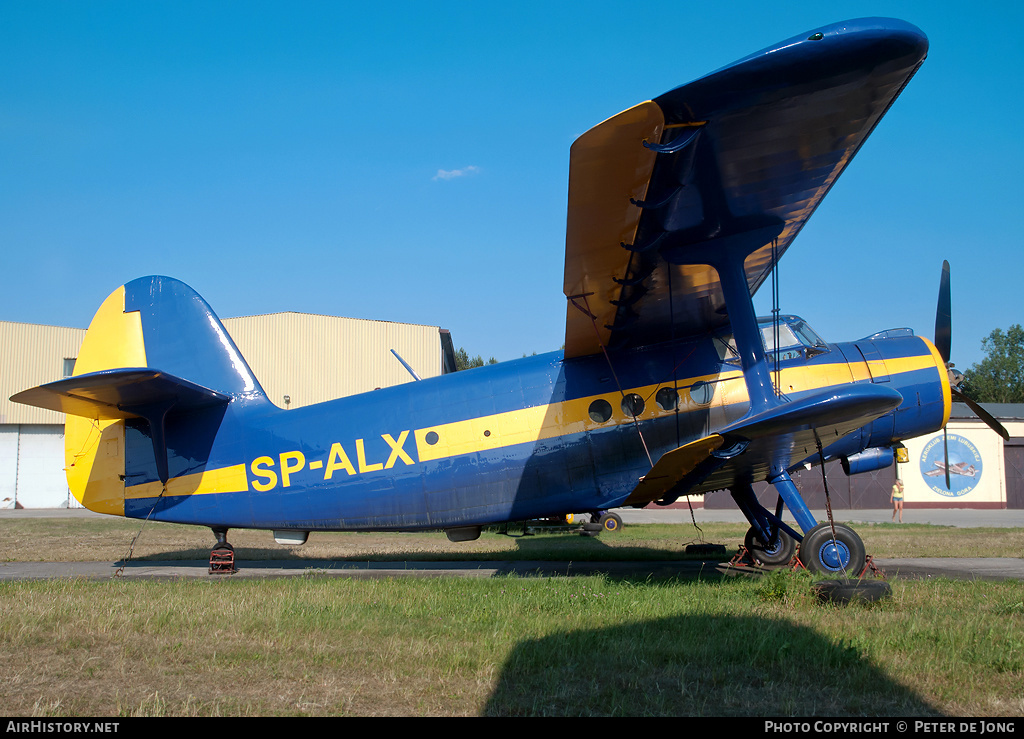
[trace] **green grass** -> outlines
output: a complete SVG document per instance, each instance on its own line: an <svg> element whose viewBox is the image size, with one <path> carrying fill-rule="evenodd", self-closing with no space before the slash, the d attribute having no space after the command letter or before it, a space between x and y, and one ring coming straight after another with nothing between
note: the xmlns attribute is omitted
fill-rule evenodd
<svg viewBox="0 0 1024 739"><path fill-rule="evenodd" d="M1024 715L1024 602L1020 582L891 581L894 597L879 603L838 608L815 601L807 574L777 573L760 579L644 580L603 577L521 577L358 580L309 574L288 579L241 579L0 582L0 703L11 716L237 715L748 715L797 716ZM706 524L701 533L685 525L628 526L619 533L592 538L569 535L510 537L487 532L478 542L452 544L441 534L316 534L298 550L277 547L267 532L231 531L239 559L413 560L420 559L656 560L682 558L684 544L702 540L738 545L746 527L733 524ZM112 519L22 519L0 521L0 549L8 560L117 560L125 554L141 522ZM1020 529L970 529L885 524L857 527L874 556L1021 556ZM135 546L135 558L206 560L213 537L203 528L149 523Z"/></svg>
<svg viewBox="0 0 1024 739"><path fill-rule="evenodd" d="M630 715L762 715L795 716L1023 715L1024 614L1019 583L895 582L892 600L843 608L820 605L810 594L809 577L778 574L765 579L649 582L598 577L356 580L312 576L273 580L0 583L0 654L6 666L0 697L8 715Z"/></svg>

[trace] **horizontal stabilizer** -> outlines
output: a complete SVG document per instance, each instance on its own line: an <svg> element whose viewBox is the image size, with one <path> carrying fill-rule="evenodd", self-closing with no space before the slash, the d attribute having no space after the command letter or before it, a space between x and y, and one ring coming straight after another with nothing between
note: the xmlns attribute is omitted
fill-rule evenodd
<svg viewBox="0 0 1024 739"><path fill-rule="evenodd" d="M97 420L108 420L151 417L149 409L158 408L170 409L174 413L227 404L232 397L155 369L143 368L120 368L89 373L42 385L19 393L11 397L11 401Z"/></svg>

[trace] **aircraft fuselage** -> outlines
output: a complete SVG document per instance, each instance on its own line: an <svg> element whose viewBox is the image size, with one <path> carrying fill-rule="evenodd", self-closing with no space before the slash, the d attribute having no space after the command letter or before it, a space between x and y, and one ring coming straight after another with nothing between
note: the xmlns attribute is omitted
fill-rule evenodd
<svg viewBox="0 0 1024 739"><path fill-rule="evenodd" d="M195 430L204 426L201 413L170 419L166 428L171 481L161 496L146 423L126 422L125 515L224 527L321 530L398 530L468 526L612 508L622 504L653 463L666 452L741 420L751 409L739 364L724 358L721 338L704 337L609 355L563 360L561 351L502 363L285 411L262 399L233 401L226 411L211 411L206 427L220 428L207 439ZM886 383L904 396L899 408L825 448L826 458L837 458L941 428L949 410L942 388L946 371L930 343L913 335L830 345L809 355L805 350L784 351L772 376L785 401L849 383ZM772 461L786 469L804 460L791 457Z"/></svg>

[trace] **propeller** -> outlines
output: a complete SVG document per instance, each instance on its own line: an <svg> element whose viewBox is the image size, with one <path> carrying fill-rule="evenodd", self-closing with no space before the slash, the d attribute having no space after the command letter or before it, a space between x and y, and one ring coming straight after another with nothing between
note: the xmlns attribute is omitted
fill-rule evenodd
<svg viewBox="0 0 1024 739"><path fill-rule="evenodd" d="M1009 439L1009 433L994 417L973 400L960 392L959 387L964 378L962 373L954 369L954 364L950 362L952 329L951 318L950 267L948 261L944 260L942 270L936 315L934 343L946 366L951 393L954 400L965 404L987 425L1005 440ZM949 470L948 447L945 425L943 429L944 439L945 471L947 490L951 487Z"/></svg>

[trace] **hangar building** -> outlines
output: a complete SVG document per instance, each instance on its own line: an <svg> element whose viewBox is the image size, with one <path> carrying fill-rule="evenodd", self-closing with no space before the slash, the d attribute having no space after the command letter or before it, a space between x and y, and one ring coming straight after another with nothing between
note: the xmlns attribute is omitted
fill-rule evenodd
<svg viewBox="0 0 1024 739"><path fill-rule="evenodd" d="M422 379L455 371L455 357L449 332L440 327L289 312L223 319L224 325L272 401L282 408L295 408L413 380L391 350L397 352ZM71 375L86 329L81 329L0 321L0 508L36 508L81 507L68 490L64 472L63 414L10 402L11 394Z"/></svg>

